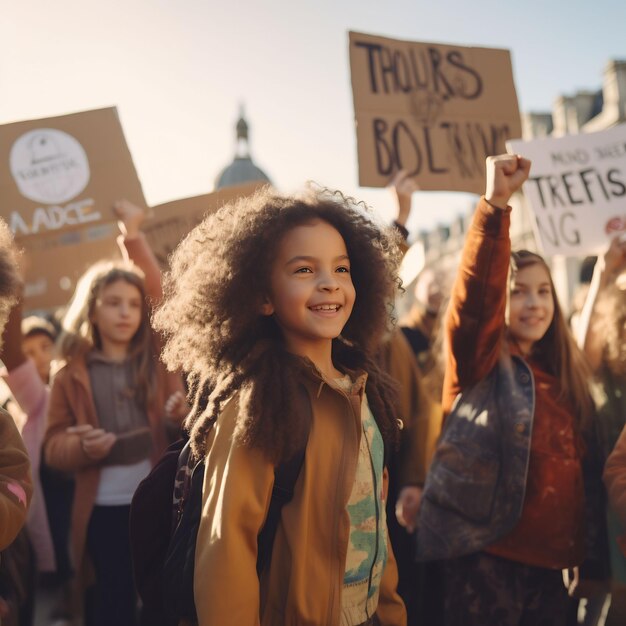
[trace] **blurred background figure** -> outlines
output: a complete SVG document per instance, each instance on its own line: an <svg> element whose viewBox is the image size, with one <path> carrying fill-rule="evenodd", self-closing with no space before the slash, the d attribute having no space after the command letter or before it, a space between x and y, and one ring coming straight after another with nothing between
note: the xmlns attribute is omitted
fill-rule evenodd
<svg viewBox="0 0 626 626"><path fill-rule="evenodd" d="M4 409L0 409L0 622L6 626L28 625L31 621L33 612L32 595L28 594L31 554L28 538L23 530L32 493L32 485L28 453L13 419ZM8 315L17 298L22 287L22 282L18 268L18 254L7 225L0 219L0 331L4 330Z"/></svg>
<svg viewBox="0 0 626 626"><path fill-rule="evenodd" d="M626 423L626 242L621 235L612 239L606 251L598 257L584 305L580 315L577 330L578 343L585 352L595 376L595 383L592 388L597 414L594 422L603 464L611 454ZM619 546L619 538L626 530L610 504L606 511L611 572L611 603L606 620L606 626L614 626L626 623L626 559Z"/></svg>

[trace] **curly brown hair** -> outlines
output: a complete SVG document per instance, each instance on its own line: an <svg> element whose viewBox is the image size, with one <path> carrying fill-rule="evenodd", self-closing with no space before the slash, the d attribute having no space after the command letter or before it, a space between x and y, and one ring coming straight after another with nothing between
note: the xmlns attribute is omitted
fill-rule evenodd
<svg viewBox="0 0 626 626"><path fill-rule="evenodd" d="M320 220L334 227L344 239L351 265L351 274L357 297L352 313L339 338L333 341L333 360L340 369L360 369L368 372L367 397L383 436L388 444L397 440L394 382L375 364L375 356L385 332L392 323L392 304L399 281L397 274L399 251L395 235L376 225L364 205L337 193L310 189L300 196L281 196L266 188L226 206L205 218L184 240L173 253L170 270L164 277L164 299L153 318L154 326L166 336L163 358L170 369L186 371L193 407L186 421L196 455L205 453L206 433L228 398L240 389L236 436L241 443L261 449L274 463L286 459L304 444L310 428L305 416L297 415L298 377L292 359L284 347L280 330L273 317L261 315L261 306L270 290L269 281L278 245L292 228Z"/></svg>
<svg viewBox="0 0 626 626"><path fill-rule="evenodd" d="M18 293L22 282L18 267L18 261L19 253L8 225L0 217L0 349L2 346L2 335L9 313L16 302L18 297Z"/></svg>

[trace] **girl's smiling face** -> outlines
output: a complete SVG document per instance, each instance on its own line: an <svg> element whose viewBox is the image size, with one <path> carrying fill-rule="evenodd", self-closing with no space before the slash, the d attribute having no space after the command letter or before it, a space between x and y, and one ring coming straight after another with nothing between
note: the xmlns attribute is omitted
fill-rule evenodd
<svg viewBox="0 0 626 626"><path fill-rule="evenodd" d="M356 295L350 272L350 262L344 240L338 231L327 222L316 220L310 223L295 227L284 235L278 246L270 277L270 293L261 310L264 315L273 315L282 332L288 351L309 357L309 350L315 349L339 336L352 311Z"/></svg>
<svg viewBox="0 0 626 626"><path fill-rule="evenodd" d="M508 316L509 330L512 337L516 342L523 354L529 354L535 342L543 338L553 320L555 307L553 289L548 271L541 263L534 263L517 271L511 286Z"/></svg>
<svg viewBox="0 0 626 626"><path fill-rule="evenodd" d="M92 323L98 330L103 349L106 353L108 346L128 347L141 323L142 311L142 294L136 286L124 280L120 279L102 288L96 300L92 315L90 317Z"/></svg>

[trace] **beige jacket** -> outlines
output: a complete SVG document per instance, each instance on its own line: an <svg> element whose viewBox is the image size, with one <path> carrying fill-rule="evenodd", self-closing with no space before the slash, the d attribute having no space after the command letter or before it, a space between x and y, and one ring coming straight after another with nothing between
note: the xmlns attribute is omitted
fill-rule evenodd
<svg viewBox="0 0 626 626"><path fill-rule="evenodd" d="M256 571L257 539L269 506L274 478L274 467L259 450L234 444L234 432L238 408L236 398L227 404L210 434L203 493L203 512L197 539L195 573L195 600L200 626L339 626L341 610L341 596L350 529L347 505L354 482L361 432L361 405L364 389L365 375L349 395L329 385L314 368L305 367L303 377L312 411L312 423L303 467L295 487L293 500L284 507L274 543L270 570L258 580ZM396 592L397 569L389 541L389 557L382 577L377 615L382 626L403 626L407 623L404 605ZM384 491L386 495L387 479L385 470Z"/></svg>

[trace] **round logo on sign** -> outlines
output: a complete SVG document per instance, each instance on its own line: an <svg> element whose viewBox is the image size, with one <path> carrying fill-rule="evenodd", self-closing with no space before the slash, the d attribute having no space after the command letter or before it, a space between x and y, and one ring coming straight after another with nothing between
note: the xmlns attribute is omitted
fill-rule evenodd
<svg viewBox="0 0 626 626"><path fill-rule="evenodd" d="M55 129L42 128L29 131L18 138L12 146L10 154L10 168L14 179L22 195L36 202L47 204L59 204L69 201L83 191L91 177L87 156L81 144L68 133Z"/></svg>

